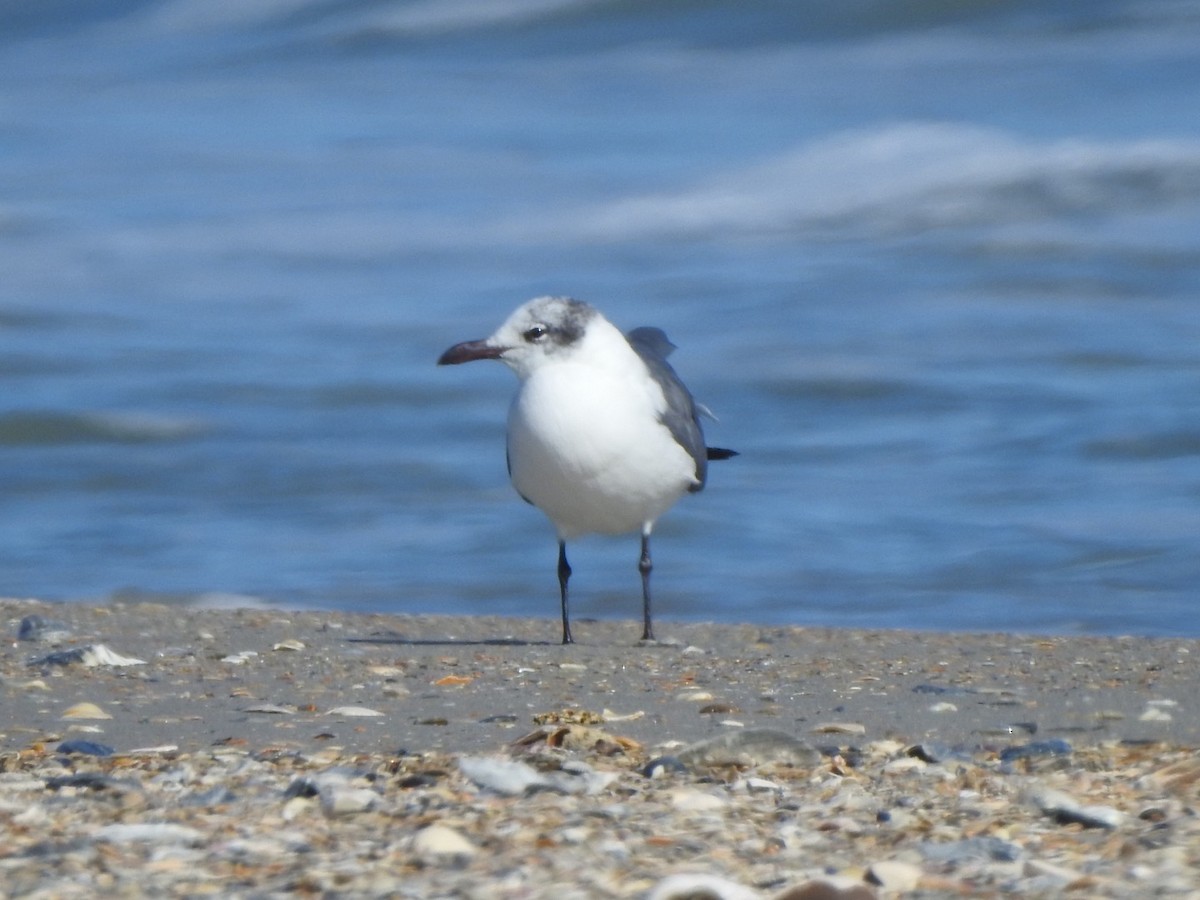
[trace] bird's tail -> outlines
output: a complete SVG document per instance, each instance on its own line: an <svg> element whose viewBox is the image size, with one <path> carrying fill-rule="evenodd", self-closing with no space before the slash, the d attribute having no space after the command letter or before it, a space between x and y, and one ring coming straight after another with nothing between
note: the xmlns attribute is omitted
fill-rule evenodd
<svg viewBox="0 0 1200 900"><path fill-rule="evenodd" d="M708 460L725 460L735 456L739 455L738 451L724 448L714 447L706 447L706 456Z"/></svg>

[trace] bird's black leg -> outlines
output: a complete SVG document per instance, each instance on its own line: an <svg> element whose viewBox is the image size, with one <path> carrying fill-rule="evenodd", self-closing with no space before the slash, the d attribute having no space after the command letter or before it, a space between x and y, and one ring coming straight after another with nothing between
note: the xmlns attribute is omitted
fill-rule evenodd
<svg viewBox="0 0 1200 900"><path fill-rule="evenodd" d="M562 641L564 645L574 643L570 628L568 606L568 582L572 571L567 560L565 548L565 541L560 540L557 572L560 586L563 632Z"/></svg>
<svg viewBox="0 0 1200 900"><path fill-rule="evenodd" d="M644 631L642 637L642 641L654 641L652 626L650 584L650 576L652 569L652 563L649 546L649 540L650 536L648 531L644 531L641 540L641 553L638 568L642 578L643 598Z"/></svg>

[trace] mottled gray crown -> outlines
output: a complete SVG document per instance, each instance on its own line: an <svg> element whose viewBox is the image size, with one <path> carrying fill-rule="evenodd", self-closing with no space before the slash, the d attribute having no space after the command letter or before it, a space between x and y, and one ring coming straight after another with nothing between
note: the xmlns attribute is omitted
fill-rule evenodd
<svg viewBox="0 0 1200 900"><path fill-rule="evenodd" d="M568 346L575 343L582 338L590 321L597 315L597 311L585 302L567 297L545 297L531 303L527 311L531 321L531 327L540 327L545 329L547 340L558 346Z"/></svg>

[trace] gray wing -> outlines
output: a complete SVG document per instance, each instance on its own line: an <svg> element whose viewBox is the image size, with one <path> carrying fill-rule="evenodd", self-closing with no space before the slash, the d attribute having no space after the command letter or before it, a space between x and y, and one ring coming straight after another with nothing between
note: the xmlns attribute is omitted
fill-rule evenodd
<svg viewBox="0 0 1200 900"><path fill-rule="evenodd" d="M667 406L660 419L675 439L694 458L697 483L689 490L698 491L702 489L706 479L708 455L694 399L666 359L675 348L661 329L653 327L639 327L625 334L627 339L663 392Z"/></svg>

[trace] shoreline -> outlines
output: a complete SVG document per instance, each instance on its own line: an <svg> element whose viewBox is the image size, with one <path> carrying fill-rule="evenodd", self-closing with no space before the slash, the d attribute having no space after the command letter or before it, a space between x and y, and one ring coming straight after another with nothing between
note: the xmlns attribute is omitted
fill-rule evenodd
<svg viewBox="0 0 1200 900"><path fill-rule="evenodd" d="M1101 897L1199 890L1200 826L1187 811L1200 801L1200 722L1191 709L1200 692L1200 640L933 633L659 622L664 643L638 646L635 622L580 620L574 646L557 645L555 620L180 607L146 604L83 605L0 599L0 690L6 711L0 735L0 870L21 896L71 897L118 890L162 896L278 896L300 890L362 896L635 897L675 900L690 896L680 876L705 878L710 897L956 896L983 890L1052 897L1071 887ZM821 881L844 893L803 894Z"/></svg>
<svg viewBox="0 0 1200 900"><path fill-rule="evenodd" d="M387 751L387 740L418 750L438 749L448 742L477 751L500 745L534 713L573 707L644 717L629 724L638 740L695 740L732 727L769 727L812 738L824 724L852 724L859 739L930 740L961 747L1015 743L1034 734L1087 745L1108 741L1164 741L1200 747L1200 717L1190 713L1191 699L1200 696L1200 639L917 632L663 622L661 643L641 646L631 621L581 620L575 646L558 645L556 622L550 619L385 614L259 609L199 609L151 604L83 605L0 599L0 625L6 638L0 672L10 684L49 671L51 691L9 691L12 721L23 730L5 729L0 749L15 749L32 729L61 730L60 707L84 700L122 704L138 714L113 720L142 745L174 743L200 750L223 726L239 739L276 740L282 732L301 745L311 740L296 723L327 721L328 710L360 702L377 708L379 722L340 735L353 750ZM141 666L97 666L81 683L70 666L28 666L28 661L61 649L96 644L146 662ZM32 615L52 624L48 640L16 640L21 620ZM292 714L247 713L254 703L296 708ZM515 716L509 727L479 725L488 716ZM171 714L201 699L203 716Z"/></svg>

